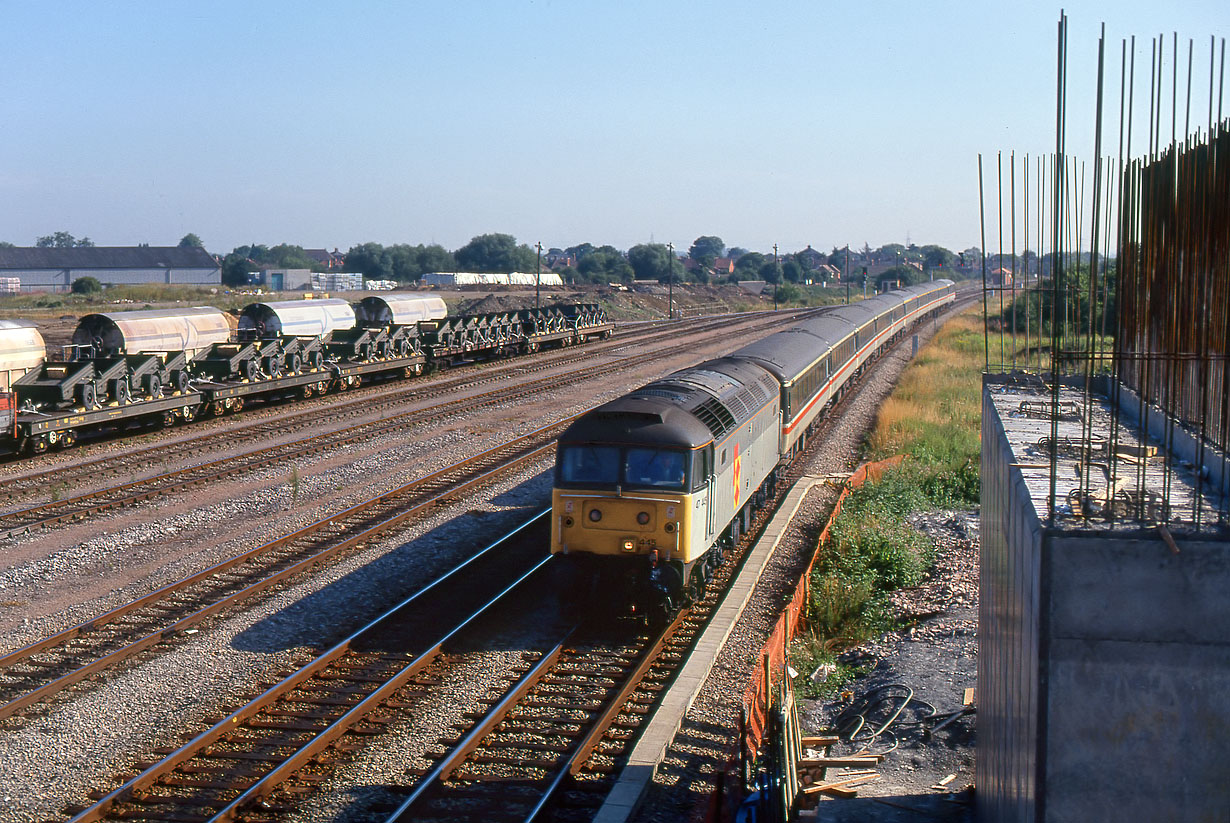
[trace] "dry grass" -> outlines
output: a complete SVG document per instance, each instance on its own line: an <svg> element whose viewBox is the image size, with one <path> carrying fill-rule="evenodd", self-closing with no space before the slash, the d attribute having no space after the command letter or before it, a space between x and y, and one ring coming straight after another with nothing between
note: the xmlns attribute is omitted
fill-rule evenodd
<svg viewBox="0 0 1230 823"><path fill-rule="evenodd" d="M896 389L880 410L875 427L868 441L870 456L875 460L902 452L949 469L958 466L977 453L980 418L980 395L981 375L984 364L983 335L979 309L974 309L946 323L906 369Z"/></svg>

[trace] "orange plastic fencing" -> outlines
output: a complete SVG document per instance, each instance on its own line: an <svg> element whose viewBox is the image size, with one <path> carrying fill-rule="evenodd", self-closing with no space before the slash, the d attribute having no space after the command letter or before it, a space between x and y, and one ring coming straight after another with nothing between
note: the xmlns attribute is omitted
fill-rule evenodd
<svg viewBox="0 0 1230 823"><path fill-rule="evenodd" d="M859 487L869 480L878 481L885 471L901 463L904 456L898 455L878 462L864 464L855 471L844 485L832 512L819 538L817 549L795 588L793 595L781 614L758 656L754 672L744 693L744 705L746 717L745 735L740 745L745 746L747 757L754 757L762 742L772 686L784 674L789 643L794 637L803 611L808 601L811 573L829 539L833 522L840 512L850 490Z"/></svg>

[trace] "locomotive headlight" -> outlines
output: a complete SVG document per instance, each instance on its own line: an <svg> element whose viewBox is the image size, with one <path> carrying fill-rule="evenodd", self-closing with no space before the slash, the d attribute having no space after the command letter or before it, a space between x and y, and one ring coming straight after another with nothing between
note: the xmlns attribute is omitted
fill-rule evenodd
<svg viewBox="0 0 1230 823"><path fill-rule="evenodd" d="M641 511L637 514L636 519L638 523L643 526L646 525L650 522L650 516L648 512Z"/></svg>
<svg viewBox="0 0 1230 823"><path fill-rule="evenodd" d="M675 530L675 525L672 521L665 524L664 529L667 533L673 533Z"/></svg>
<svg viewBox="0 0 1230 823"><path fill-rule="evenodd" d="M602 515L601 511L595 508L590 510L588 515L589 519L593 522L598 522L602 519Z"/></svg>
<svg viewBox="0 0 1230 823"><path fill-rule="evenodd" d="M621 545L622 550L626 552L631 552L635 550L635 541L631 538L622 540Z"/></svg>
<svg viewBox="0 0 1230 823"><path fill-rule="evenodd" d="M574 525L574 521L572 517L565 517L563 520L563 524L566 528L570 528Z"/></svg>

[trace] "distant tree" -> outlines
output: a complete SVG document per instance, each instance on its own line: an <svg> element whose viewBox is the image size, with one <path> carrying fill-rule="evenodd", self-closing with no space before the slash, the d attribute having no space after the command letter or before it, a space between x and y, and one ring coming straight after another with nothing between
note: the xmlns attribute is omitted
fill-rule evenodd
<svg viewBox="0 0 1230 823"><path fill-rule="evenodd" d="M759 277L759 271L765 260L764 255L756 252L748 252L742 256L736 261L735 268L735 275L746 279L751 279Z"/></svg>
<svg viewBox="0 0 1230 823"><path fill-rule="evenodd" d="M194 233L188 233L182 238L180 240L177 245L180 248L205 248L199 236Z"/></svg>
<svg viewBox="0 0 1230 823"><path fill-rule="evenodd" d="M935 245L925 245L919 250L921 254L921 261L925 270L941 268L950 269L954 267L958 258L956 254L941 246Z"/></svg>
<svg viewBox="0 0 1230 823"><path fill-rule="evenodd" d="M393 279L391 262L385 258L383 245L373 242L369 242L351 247L346 253L344 271L363 274L366 278L384 280Z"/></svg>
<svg viewBox="0 0 1230 823"><path fill-rule="evenodd" d="M676 283L682 279L682 266L673 260L671 251L663 243L638 244L628 250L628 261L638 279L658 280L664 282L669 276Z"/></svg>
<svg viewBox="0 0 1230 823"><path fill-rule="evenodd" d="M5 241L0 241L0 248L15 248L16 246L12 243Z"/></svg>
<svg viewBox="0 0 1230 823"><path fill-rule="evenodd" d="M103 287L100 281L93 277L89 276L85 276L74 280L71 286L71 292L75 294L91 295L99 293L103 291Z"/></svg>
<svg viewBox="0 0 1230 823"><path fill-rule="evenodd" d="M241 253L236 250L225 256L221 268L221 277L223 285L240 286L247 284L247 276L252 267L252 263L246 255Z"/></svg>
<svg viewBox="0 0 1230 823"><path fill-rule="evenodd" d="M568 248L564 250L566 254L578 262L589 254L596 250L592 244L586 242Z"/></svg>
<svg viewBox="0 0 1230 823"><path fill-rule="evenodd" d="M878 258L886 262L892 262L899 259L904 261L907 250L905 246L899 243L891 243L881 246L875 253Z"/></svg>
<svg viewBox="0 0 1230 823"><path fill-rule="evenodd" d="M782 270L781 265L770 258L766 258L759 269L759 278L769 283L774 284L780 283L782 279Z"/></svg>
<svg viewBox="0 0 1230 823"><path fill-rule="evenodd" d="M801 283L805 278L805 268L796 260L792 258L781 262L782 276L784 280L790 283Z"/></svg>
<svg viewBox="0 0 1230 823"><path fill-rule="evenodd" d="M887 282L899 281L902 286L912 285L922 281L923 274L911 266L900 265L891 267L876 277L876 286L878 290Z"/></svg>
<svg viewBox="0 0 1230 823"><path fill-rule="evenodd" d="M721 238L716 236L701 236L696 239L690 248L688 254L690 258L699 262L704 266L711 266L716 258L722 256L725 250L725 245Z"/></svg>
<svg viewBox="0 0 1230 823"><path fill-rule="evenodd" d="M582 282L608 283L613 282L630 282L634 276L634 269L618 250L608 244L589 252L579 259L576 268L577 273Z"/></svg>
<svg viewBox="0 0 1230 823"><path fill-rule="evenodd" d="M429 272L449 271L457 267L453 253L437 244L415 246L418 271L415 279L421 279L422 274Z"/></svg>
<svg viewBox="0 0 1230 823"><path fill-rule="evenodd" d="M748 254L750 250L740 247L735 246L728 249L725 256L731 259L737 260L744 255Z"/></svg>
<svg viewBox="0 0 1230 823"><path fill-rule="evenodd" d="M453 252L459 268L468 271L491 272L534 271L537 258L535 251L525 244L519 245L511 234L491 233L476 236L467 244Z"/></svg>
<svg viewBox="0 0 1230 823"><path fill-rule="evenodd" d="M87 237L84 237L79 240L75 238L68 232L59 231L50 235L39 237L36 241L36 247L47 248L52 248L93 247L94 243Z"/></svg>
<svg viewBox="0 0 1230 823"><path fill-rule="evenodd" d="M420 280L425 273L454 271L458 267L452 254L438 244L412 246L405 244L398 244L387 247L373 242L352 246L346 255L345 271L362 273L369 279L396 280L400 282L412 282Z"/></svg>

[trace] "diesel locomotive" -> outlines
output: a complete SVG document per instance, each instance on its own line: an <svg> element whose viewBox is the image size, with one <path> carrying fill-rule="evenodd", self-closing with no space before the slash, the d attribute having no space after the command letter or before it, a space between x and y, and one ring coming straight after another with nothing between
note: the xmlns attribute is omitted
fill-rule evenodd
<svg viewBox="0 0 1230 823"><path fill-rule="evenodd" d="M659 620L701 595L730 547L737 542L825 411L876 353L911 326L955 300L953 281L935 280L837 308L713 360L670 374L583 414L559 437L553 492L551 550L561 568L561 583L578 602Z"/></svg>

